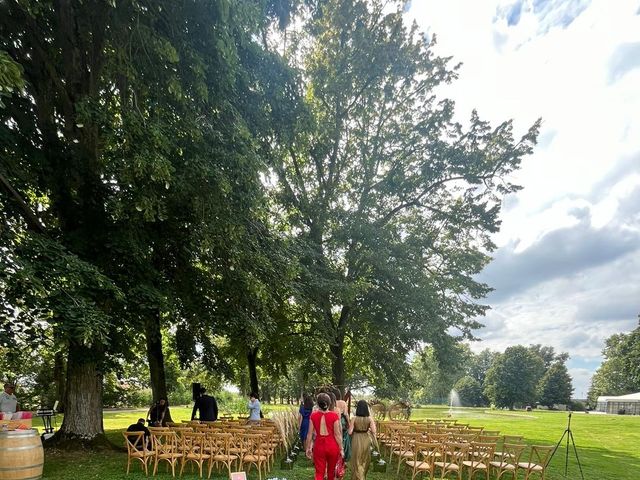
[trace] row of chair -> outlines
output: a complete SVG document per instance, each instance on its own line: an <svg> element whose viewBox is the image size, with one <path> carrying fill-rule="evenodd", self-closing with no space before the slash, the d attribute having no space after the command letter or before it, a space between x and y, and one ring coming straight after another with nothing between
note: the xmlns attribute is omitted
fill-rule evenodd
<svg viewBox="0 0 640 480"><path fill-rule="evenodd" d="M498 479L509 473L515 479L519 471L525 471L525 479L536 473L543 479L553 447L543 446L531 446L528 461L519 461L526 447L523 443L523 436L499 435L500 431L490 431L483 428L448 422L401 422L386 422L379 424L378 442L389 449L389 462L393 464L394 457L397 457L397 476L403 463L412 467L413 479L419 473L428 472L431 479L438 470L442 479L452 473L462 475L462 469L468 469L470 479L479 472L485 472L487 480L491 471L495 471ZM454 462L449 455L453 455Z"/></svg>
<svg viewBox="0 0 640 480"><path fill-rule="evenodd" d="M208 478L215 466L225 466L230 475L233 464L238 470L245 465L248 471L255 465L261 480L263 470L265 474L273 464L276 451L283 443L275 428L258 426L233 428L215 427L200 424L191 426L150 427L150 439L146 439L143 432L124 432L128 451L127 474L132 461L140 461L144 471L148 474L149 463L153 463L153 472L155 476L159 464L165 461L175 477L176 466L180 463L180 476L188 463L193 462L197 467L202 478L204 465L208 462Z"/></svg>
<svg viewBox="0 0 640 480"><path fill-rule="evenodd" d="M527 480L536 474L543 480L545 476L548 460L554 449L552 446L532 446L527 461L521 461L526 445L522 444L503 444L503 456L495 457L496 444L492 443L473 442L468 443L447 442L443 443L417 442L413 445L410 456L404 462L412 470L412 480L416 478L420 473L429 474L429 479L433 480L437 473L439 478L453 477L461 480L464 470L468 474L467 478L472 479L479 473L483 473L487 480L494 474L497 480L507 476L515 480L518 476L519 471L524 471L524 478Z"/></svg>

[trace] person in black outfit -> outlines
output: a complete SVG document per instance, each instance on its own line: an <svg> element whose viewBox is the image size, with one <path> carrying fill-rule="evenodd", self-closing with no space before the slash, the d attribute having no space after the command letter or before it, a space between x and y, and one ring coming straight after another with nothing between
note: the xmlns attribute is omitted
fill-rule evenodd
<svg viewBox="0 0 640 480"><path fill-rule="evenodd" d="M168 402L166 398L160 398L155 404L151 406L147 414L147 418L150 426L166 426L166 419L171 417L168 414L169 407Z"/></svg>
<svg viewBox="0 0 640 480"><path fill-rule="evenodd" d="M136 424L132 424L127 428L127 432L136 432L140 431L144 432L144 438L148 448L150 445L150 432L145 425L145 418L139 418Z"/></svg>
<svg viewBox="0 0 640 480"><path fill-rule="evenodd" d="M200 396L196 400L193 409L191 419L193 420L196 415L196 411L199 411L199 421L215 421L218 417L218 410L217 403L215 398L206 394L206 389L201 387Z"/></svg>

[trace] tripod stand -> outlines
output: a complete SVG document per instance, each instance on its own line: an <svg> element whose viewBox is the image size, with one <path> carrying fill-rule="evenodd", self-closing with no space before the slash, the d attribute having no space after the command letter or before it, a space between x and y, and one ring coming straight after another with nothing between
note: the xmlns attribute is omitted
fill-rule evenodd
<svg viewBox="0 0 640 480"><path fill-rule="evenodd" d="M562 443L566 436L565 468L564 469L564 478L567 478L568 467L569 457L569 447L570 441L573 449L577 462L582 480L584 480L584 477L581 465L576 446L571 428L571 421L572 413L569 411L567 428L565 430L562 436L556 445L549 459L549 463L550 463L557 450Z"/></svg>

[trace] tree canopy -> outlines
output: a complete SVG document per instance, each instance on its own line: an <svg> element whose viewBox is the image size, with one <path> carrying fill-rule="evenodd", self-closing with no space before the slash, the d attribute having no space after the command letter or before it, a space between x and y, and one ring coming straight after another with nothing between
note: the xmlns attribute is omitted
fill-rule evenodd
<svg viewBox="0 0 640 480"><path fill-rule="evenodd" d="M479 383L497 377L485 354L469 372L465 366L473 357L460 341L471 338L488 306L481 299L491 290L474 277L489 262L503 197L521 188L510 180L536 142L540 122L517 135L511 119L491 126L474 110L467 121L458 120L453 100L437 96L438 87L456 80L458 66L435 53L435 41L404 21L401 3L391 6L379 0L275 0L169 1L126 0L8 1L0 3L0 295L0 339L2 349L38 348L45 352L39 361L51 364L66 413L57 439L91 441L102 438L102 385L114 391L114 375L147 375L154 400L168 395L167 379L202 377L219 386L223 379L257 391L259 372L268 377L267 388L291 391L293 381L374 386L377 393L407 396L417 383L410 371L428 364L435 368L425 376L442 396L466 373ZM540 377L556 354L539 346L517 356L537 359L530 365ZM146 369L124 368L143 354ZM178 375L178 368L192 366L190 375Z"/></svg>

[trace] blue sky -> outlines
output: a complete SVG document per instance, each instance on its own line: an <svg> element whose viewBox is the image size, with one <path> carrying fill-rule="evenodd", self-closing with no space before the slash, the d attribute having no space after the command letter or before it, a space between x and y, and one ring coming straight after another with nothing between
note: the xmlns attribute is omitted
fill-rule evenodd
<svg viewBox="0 0 640 480"><path fill-rule="evenodd" d="M429 36L437 35L436 53L463 63L458 81L442 89L441 95L455 99L460 120L465 121L474 107L482 117L496 123L513 117L517 130L523 133L539 116L544 120L538 146L513 177L525 189L507 198L503 206L501 231L493 238L498 246L493 262L479 277L496 289L487 300L493 309L481 320L486 326L475 333L482 341L471 345L476 352L484 348L501 351L510 345L540 343L570 353L569 368L574 380L574 397L585 397L593 373L602 361L601 352L606 338L615 333L627 332L636 327L640 308L640 90L640 0L532 0L508 1L486 0L413 0L406 13L407 20L415 20Z"/></svg>

